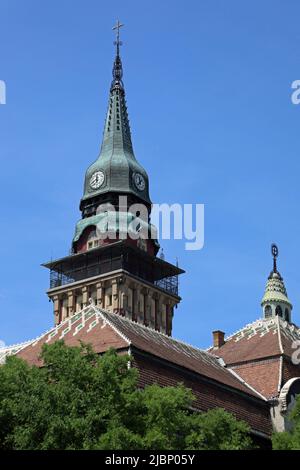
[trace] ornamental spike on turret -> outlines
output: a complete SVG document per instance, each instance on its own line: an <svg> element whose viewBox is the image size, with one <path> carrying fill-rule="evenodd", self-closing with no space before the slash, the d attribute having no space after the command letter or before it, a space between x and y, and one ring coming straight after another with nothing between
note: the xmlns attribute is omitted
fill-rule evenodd
<svg viewBox="0 0 300 470"><path fill-rule="evenodd" d="M266 319L278 316L287 321L291 323L291 315L292 305L288 297L284 282L282 277L279 272L277 268L277 260L279 252L278 248L276 244L271 244L271 251L273 258L273 268L269 276L267 281L264 295L262 300L261 305L263 309L263 317Z"/></svg>

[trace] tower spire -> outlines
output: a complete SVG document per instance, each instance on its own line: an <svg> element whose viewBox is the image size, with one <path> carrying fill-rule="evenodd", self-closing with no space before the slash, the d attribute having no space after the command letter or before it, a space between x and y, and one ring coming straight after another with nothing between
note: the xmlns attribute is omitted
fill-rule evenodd
<svg viewBox="0 0 300 470"><path fill-rule="evenodd" d="M122 78L123 74L122 63L120 56L120 46L122 45L122 41L120 41L120 28L124 26L118 19L116 24L113 28L114 31L116 31L116 41L115 39L114 44L116 47L116 55L113 67L113 79L111 87L111 91L112 90L116 88L123 88Z"/></svg>
<svg viewBox="0 0 300 470"><path fill-rule="evenodd" d="M120 194L129 195L136 201L144 203L150 211L151 203L149 192L149 181L148 176L145 170L135 158L132 142L130 126L125 95L125 87L122 80L123 74L123 69L120 54L120 47L122 43L120 39L120 28L124 26L119 19L113 29L116 35L114 43L116 47L112 72L113 78L111 83L106 117L104 127L101 149L97 160L88 167L85 178L84 190L84 194L80 204L80 208L83 212L84 216L94 214L99 204L95 199L101 197L105 194L115 200L115 196ZM91 200L93 201L90 207Z"/></svg>

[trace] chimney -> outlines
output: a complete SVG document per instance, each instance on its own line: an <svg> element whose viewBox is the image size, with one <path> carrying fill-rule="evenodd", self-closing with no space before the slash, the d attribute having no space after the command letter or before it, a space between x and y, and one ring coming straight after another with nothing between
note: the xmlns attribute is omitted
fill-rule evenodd
<svg viewBox="0 0 300 470"><path fill-rule="evenodd" d="M225 344L225 342L224 338L225 334L223 331L217 330L215 331L213 331L213 347L214 349L218 349L219 348Z"/></svg>

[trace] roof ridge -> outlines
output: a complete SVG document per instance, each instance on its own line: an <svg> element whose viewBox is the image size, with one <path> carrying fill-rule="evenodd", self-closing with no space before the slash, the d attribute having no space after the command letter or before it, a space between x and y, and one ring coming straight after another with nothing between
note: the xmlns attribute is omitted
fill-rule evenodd
<svg viewBox="0 0 300 470"><path fill-rule="evenodd" d="M281 326L279 316L277 315L276 319L278 330L278 338L279 348L282 355L284 352L284 351L282 343L281 334Z"/></svg>
<svg viewBox="0 0 300 470"><path fill-rule="evenodd" d="M11 349L26 346L30 344L30 343L35 340L33 338L32 340L28 340L20 343L15 343L11 345L6 345L0 348L0 353L2 353L10 350Z"/></svg>
<svg viewBox="0 0 300 470"><path fill-rule="evenodd" d="M146 331L156 335L162 338L172 342L176 344L182 345L196 351L208 356L209 358L213 359L214 363L218 363L223 370L224 368L218 360L217 356L204 349L202 349L184 341L175 338L164 333L151 328L147 326L133 321L125 317L118 315L114 313L103 310L96 306L94 306L95 309L100 311L105 315L111 316L116 315L116 320L120 319L130 325L133 325ZM124 334L124 338L131 343L132 343ZM115 327L118 333L122 334L118 329L117 325L116 327ZM112 326L111 324L110 322L110 326Z"/></svg>
<svg viewBox="0 0 300 470"><path fill-rule="evenodd" d="M251 323L246 324L246 325L235 332L226 337L225 336L225 341L231 340L233 338L244 331L246 329L253 328L254 325L258 323L261 323L267 327L271 324L274 324L275 322L275 321L274 317L266 319L267 318L259 318L254 321Z"/></svg>
<svg viewBox="0 0 300 470"><path fill-rule="evenodd" d="M99 308L94 305L91 305L91 306L95 312L95 314L101 316L101 317L104 321L104 322L108 323L110 327L126 341L130 345L132 344L131 340L114 325L112 323L106 316L108 312L105 311Z"/></svg>
<svg viewBox="0 0 300 470"><path fill-rule="evenodd" d="M225 337L225 341L232 339L235 336L240 333L248 327L248 328L252 326L253 324L258 322L261 319L256 319L256 320L252 322L245 325L239 329L232 333L228 336Z"/></svg>

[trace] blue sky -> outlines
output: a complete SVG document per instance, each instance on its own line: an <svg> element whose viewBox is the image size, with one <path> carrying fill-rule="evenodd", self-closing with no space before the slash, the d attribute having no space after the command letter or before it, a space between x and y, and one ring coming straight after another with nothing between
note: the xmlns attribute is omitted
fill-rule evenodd
<svg viewBox="0 0 300 470"><path fill-rule="evenodd" d="M205 203L205 247L199 252L185 251L183 241L163 241L166 258L173 262L177 256L185 272L180 281L182 303L175 312L174 336L204 348L210 344L212 329L222 329L228 334L261 316L260 301L271 266L270 245L274 240L280 247L279 269L285 280L289 296L294 305L293 319L299 323L300 294L299 251L300 226L299 215L300 189L299 181L300 107L291 104L291 83L300 77L299 43L300 39L299 18L300 6L298 1L257 0L247 1L234 0L140 1L51 0L41 2L37 0L0 0L0 77L7 85L7 104L0 106L1 210L0 255L0 339L9 344L35 337L53 325L52 306L45 293L49 283L49 273L39 264L68 253L78 217L85 169L98 155L107 103L114 49L112 27L118 17L126 26L122 30L124 79L136 157L148 171L153 202Z"/></svg>

